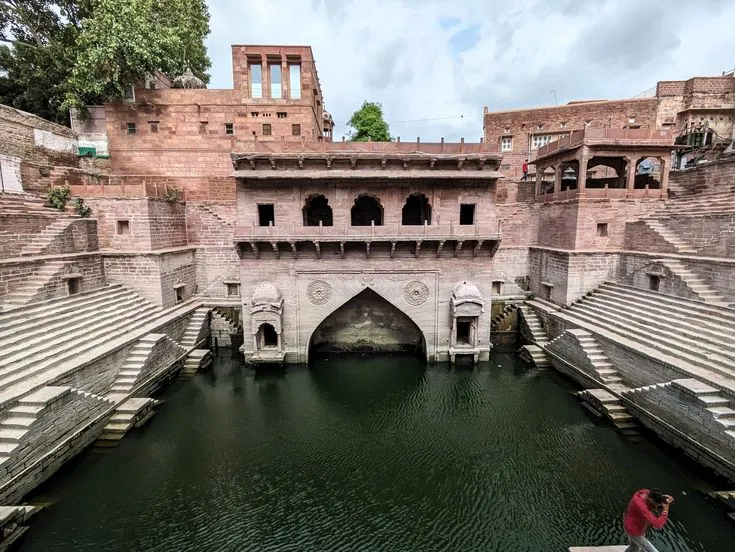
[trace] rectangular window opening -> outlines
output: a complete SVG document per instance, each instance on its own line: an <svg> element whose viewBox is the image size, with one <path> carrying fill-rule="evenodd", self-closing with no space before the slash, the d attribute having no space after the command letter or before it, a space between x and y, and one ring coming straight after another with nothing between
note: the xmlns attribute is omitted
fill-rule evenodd
<svg viewBox="0 0 735 552"><path fill-rule="evenodd" d="M118 220L117 223L117 234L120 235L129 235L130 233L130 221L128 220Z"/></svg>
<svg viewBox="0 0 735 552"><path fill-rule="evenodd" d="M177 286L174 288L176 300L176 303L184 302L184 298L185 286L181 285L182 286Z"/></svg>
<svg viewBox="0 0 735 552"><path fill-rule="evenodd" d="M132 135L136 134L136 123L132 122L128 122L126 127L127 129L127 133L128 135Z"/></svg>
<svg viewBox="0 0 735 552"><path fill-rule="evenodd" d="M287 112L277 112L277 118L282 119L283 119L287 118Z"/></svg>
<svg viewBox="0 0 735 552"><path fill-rule="evenodd" d="M199 134L206 134L208 129L208 122L206 121L200 121L199 126Z"/></svg>
<svg viewBox="0 0 735 552"><path fill-rule="evenodd" d="M291 99L301 99L301 68L300 64L289 64L289 90Z"/></svg>
<svg viewBox="0 0 735 552"><path fill-rule="evenodd" d="M492 284L492 293L496 295L500 295L502 290L502 281L493 281Z"/></svg>
<svg viewBox="0 0 735 552"><path fill-rule="evenodd" d="M258 204L258 212L259 226L267 226L274 225L274 204Z"/></svg>
<svg viewBox="0 0 735 552"><path fill-rule="evenodd" d="M292 124L292 135L295 136L300 136L301 134L301 125L299 124Z"/></svg>
<svg viewBox="0 0 735 552"><path fill-rule="evenodd" d="M471 225L475 223L475 204L460 204L460 225Z"/></svg>
<svg viewBox="0 0 735 552"><path fill-rule="evenodd" d="M596 236L599 237L608 237L608 223L597 223L596 232Z"/></svg>
<svg viewBox="0 0 735 552"><path fill-rule="evenodd" d="M227 296L232 297L236 296L240 296L240 284L236 283L227 283L226 286Z"/></svg>
<svg viewBox="0 0 735 552"><path fill-rule="evenodd" d="M271 124L263 124L262 127L262 133L264 136L268 136L272 135L272 129Z"/></svg>
<svg viewBox="0 0 735 552"><path fill-rule="evenodd" d="M80 282L81 278L76 277L74 278L69 278L67 281L67 285L68 295L77 295L80 291Z"/></svg>
<svg viewBox="0 0 735 552"><path fill-rule="evenodd" d="M253 111L250 113L251 117L257 117L259 116L259 112L255 111Z"/></svg>
<svg viewBox="0 0 735 552"><path fill-rule="evenodd" d="M234 123L225 123L225 134L228 135L233 135L234 133Z"/></svg>
<svg viewBox="0 0 735 552"><path fill-rule="evenodd" d="M276 64L269 64L270 79L271 85L271 99L281 99L282 97L281 67L280 63Z"/></svg>
<svg viewBox="0 0 735 552"><path fill-rule="evenodd" d="M149 121L151 134L152 133L158 133L159 128L158 123L158 121Z"/></svg>
<svg viewBox="0 0 735 552"><path fill-rule="evenodd" d="M503 152L512 151L512 137L503 137L501 140L501 151Z"/></svg>
<svg viewBox="0 0 735 552"><path fill-rule="evenodd" d="M252 64L249 66L250 82L250 92L251 98L258 99L262 98L262 66L259 64Z"/></svg>

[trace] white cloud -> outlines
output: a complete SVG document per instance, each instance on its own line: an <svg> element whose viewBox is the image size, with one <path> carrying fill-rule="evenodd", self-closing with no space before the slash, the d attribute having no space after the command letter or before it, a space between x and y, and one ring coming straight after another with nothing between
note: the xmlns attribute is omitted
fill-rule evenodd
<svg viewBox="0 0 735 552"><path fill-rule="evenodd" d="M476 141L482 134L482 111L485 104L492 110L553 104L552 88L557 92L559 104L573 99L627 97L653 86L658 81L717 74L732 67L735 42L731 21L735 21L735 3L722 0L703 0L695 5L685 0L560 0L556 1L438 0L209 0L212 34L207 42L212 60L212 87L232 87L230 44L306 44L313 48L326 105L337 123L336 137L347 131L344 124L365 99L382 102L393 135L408 140L438 141L439 137Z"/></svg>

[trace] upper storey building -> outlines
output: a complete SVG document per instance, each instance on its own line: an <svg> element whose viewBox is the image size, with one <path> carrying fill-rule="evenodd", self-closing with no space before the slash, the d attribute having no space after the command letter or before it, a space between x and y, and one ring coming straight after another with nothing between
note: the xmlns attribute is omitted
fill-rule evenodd
<svg viewBox="0 0 735 552"><path fill-rule="evenodd" d="M201 175L226 177L232 172L229 157L235 140L256 138L262 141L331 141L333 122L326 110L312 50L310 46L269 46L233 45L232 50L234 88L230 89L206 89L203 82L190 73L169 81L161 76L130 88L124 101L90 108L90 117L85 122L75 118L73 125L96 154L109 154L111 173L123 175L158 174L170 177Z"/></svg>

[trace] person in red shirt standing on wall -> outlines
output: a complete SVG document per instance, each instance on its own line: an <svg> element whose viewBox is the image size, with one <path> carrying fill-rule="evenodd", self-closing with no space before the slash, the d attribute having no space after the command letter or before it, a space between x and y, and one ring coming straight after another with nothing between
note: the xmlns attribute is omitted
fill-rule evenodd
<svg viewBox="0 0 735 552"><path fill-rule="evenodd" d="M523 181L527 181L528 179L528 159L525 159L524 163L522 165L522 171L523 175L521 179Z"/></svg>
<svg viewBox="0 0 735 552"><path fill-rule="evenodd" d="M663 494L657 489L650 490L642 489L635 493L628 504L624 520L624 529L629 541L629 545L625 552L659 552L645 536L649 525L659 530L667 523L669 508L674 500L672 496Z"/></svg>

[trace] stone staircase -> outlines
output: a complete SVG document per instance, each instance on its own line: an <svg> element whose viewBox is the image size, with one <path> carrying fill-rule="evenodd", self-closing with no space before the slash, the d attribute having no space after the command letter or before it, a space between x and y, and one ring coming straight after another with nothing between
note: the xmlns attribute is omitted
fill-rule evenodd
<svg viewBox="0 0 735 552"><path fill-rule="evenodd" d="M103 397L79 390L61 386L46 386L18 400L16 405L8 409L0 422L0 465L12 457L21 461L33 453L37 453L40 445L47 449L51 448L56 441L85 420L97 416L112 406L113 402ZM66 408L60 410L59 404Z"/></svg>
<svg viewBox="0 0 735 552"><path fill-rule="evenodd" d="M603 389L587 389L577 393L578 398L589 408L595 413L603 416L610 420L617 429L626 436L634 439L640 435L641 431L641 427L633 416L629 413L627 409L620 399L611 393Z"/></svg>
<svg viewBox="0 0 735 552"><path fill-rule="evenodd" d="M522 346L520 352L521 358L527 362L531 363L537 367L542 368L550 366L550 361L544 350L549 341L540 319L532 308L525 303L518 308L523 322L529 330L531 343Z"/></svg>
<svg viewBox="0 0 735 552"><path fill-rule="evenodd" d="M730 188L714 191L706 191L667 201L664 207L651 214L651 218L663 219L675 217L689 216L705 216L735 213L735 190Z"/></svg>
<svg viewBox="0 0 735 552"><path fill-rule="evenodd" d="M133 389L140 377L144 367L155 347L160 341L165 340L166 336L162 334L148 334L138 341L126 358L124 363L110 388L110 395L122 397L128 395Z"/></svg>
<svg viewBox="0 0 735 552"><path fill-rule="evenodd" d="M651 230L660 236L660 238L671 245L675 249L677 254L696 254L698 250L685 240L676 235L674 231L667 227L664 222L657 220L644 220L643 223Z"/></svg>
<svg viewBox="0 0 735 552"><path fill-rule="evenodd" d="M187 376L191 376L197 373L201 369L208 366L212 361L212 354L210 350L206 349L195 349L187 356L182 369L181 374Z"/></svg>
<svg viewBox="0 0 735 552"><path fill-rule="evenodd" d="M44 199L33 195L24 193L14 194L4 194L0 193L0 214L14 213L28 215L51 216L56 217L63 216L67 216L65 212L53 208L46 205Z"/></svg>
<svg viewBox="0 0 735 552"><path fill-rule="evenodd" d="M220 223L230 229L234 229L233 223L225 219L220 215L213 209L208 205L204 203L200 203L202 204L197 204L198 207L214 218Z"/></svg>
<svg viewBox="0 0 735 552"><path fill-rule="evenodd" d="M133 397L120 404L115 410L109 421L105 427L98 441L102 444L113 444L123 438L129 431L146 423L154 414L157 403L154 399L148 398L137 398Z"/></svg>
<svg viewBox="0 0 735 552"><path fill-rule="evenodd" d="M63 377L69 369L71 364L80 364L93 358L95 349L104 345L109 341L150 322L162 314L162 309L137 294L118 285L112 285L90 292L0 313L0 409L22 396Z"/></svg>
<svg viewBox="0 0 735 552"><path fill-rule="evenodd" d="M704 302L728 307L729 303L724 296L710 287L705 281L679 261L672 259L658 259L654 261L665 266L684 283L690 291Z"/></svg>
<svg viewBox="0 0 735 552"><path fill-rule="evenodd" d="M44 290L49 283L71 263L62 261L45 262L34 275L23 283L20 287L4 297L0 299L2 310L6 310L16 308L31 303L35 300L42 298Z"/></svg>
<svg viewBox="0 0 735 552"><path fill-rule="evenodd" d="M39 233L34 235L26 246L20 252L20 256L31 256L43 254L53 241L65 232L68 227L73 223L73 219L69 218L65 218L56 220L47 226Z"/></svg>
<svg viewBox="0 0 735 552"><path fill-rule="evenodd" d="M554 316L593 335L603 337L651 358L664 362L681 373L682 377L697 377L735 395L735 311L714 305L668 296L615 283L605 283L569 307L557 312Z"/></svg>
<svg viewBox="0 0 735 552"><path fill-rule="evenodd" d="M589 361L590 366L598 376L599 381L609 386L621 387L623 380L622 378L591 333L583 330L569 330L576 335L578 342Z"/></svg>
<svg viewBox="0 0 735 552"><path fill-rule="evenodd" d="M205 307L197 309L192 315L190 319L180 343L180 345L186 349L192 349L196 346L208 317L209 309Z"/></svg>

